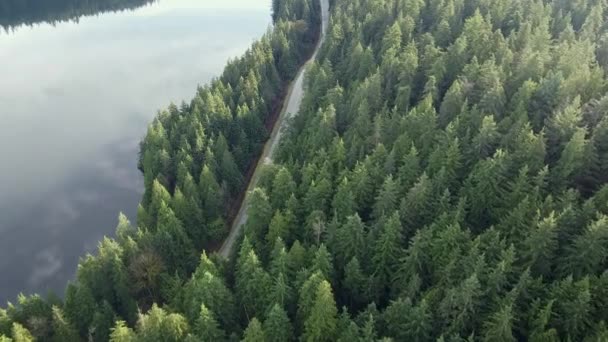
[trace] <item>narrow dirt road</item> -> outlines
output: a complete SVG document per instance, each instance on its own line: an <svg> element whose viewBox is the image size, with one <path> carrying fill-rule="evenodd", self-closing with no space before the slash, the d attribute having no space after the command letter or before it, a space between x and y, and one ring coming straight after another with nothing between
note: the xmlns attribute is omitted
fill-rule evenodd
<svg viewBox="0 0 608 342"><path fill-rule="evenodd" d="M310 59L303 65L299 71L295 81L291 85L286 99L283 108L271 133L270 139L266 142L263 152L246 191L247 191L231 227L229 235L218 252L223 258L229 258L231 252L234 244L248 218L247 212L250 192L255 188L258 182L261 170L264 165L271 164L274 153L279 144L284 129L286 125L287 119L298 113L304 93L304 75L309 63L315 59L325 37L329 21L329 0L320 0L321 7L322 23L320 38L314 53Z"/></svg>

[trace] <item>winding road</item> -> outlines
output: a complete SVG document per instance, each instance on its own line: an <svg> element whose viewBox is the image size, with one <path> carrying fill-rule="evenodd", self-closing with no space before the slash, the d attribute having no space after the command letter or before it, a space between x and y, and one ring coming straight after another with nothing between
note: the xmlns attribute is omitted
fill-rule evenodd
<svg viewBox="0 0 608 342"><path fill-rule="evenodd" d="M329 0L320 0L322 20L322 27L319 41L312 56L300 69L295 80L291 85L282 110L274 126L269 139L265 144L263 152L249 183L246 194L242 202L238 212L232 224L229 235L226 239L218 252L223 258L229 258L231 252L234 244L248 218L247 212L250 194L257 184L264 165L272 164L272 158L276 149L278 146L288 119L297 114L301 104L304 93L303 89L305 72L310 62L315 59L322 44L324 42L329 21Z"/></svg>

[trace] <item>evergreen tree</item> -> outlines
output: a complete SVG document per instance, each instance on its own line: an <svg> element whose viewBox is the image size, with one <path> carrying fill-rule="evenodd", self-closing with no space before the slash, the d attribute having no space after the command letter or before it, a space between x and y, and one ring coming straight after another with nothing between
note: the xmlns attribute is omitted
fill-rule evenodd
<svg viewBox="0 0 608 342"><path fill-rule="evenodd" d="M562 266L566 274L572 274L578 277L588 274L597 274L602 270L608 256L606 248L608 240L608 218L602 215L598 220L592 223L580 236L576 237L572 244L568 249L565 262Z"/></svg>
<svg viewBox="0 0 608 342"><path fill-rule="evenodd" d="M195 324L194 331L197 336L203 341L222 341L226 339L225 334L219 327L218 323L213 316L213 313L203 304L201 304L200 316L199 317Z"/></svg>
<svg viewBox="0 0 608 342"><path fill-rule="evenodd" d="M266 245L272 245L278 239L285 240L289 240L290 227L290 223L285 215L280 211L276 211L270 222L266 236Z"/></svg>
<svg viewBox="0 0 608 342"><path fill-rule="evenodd" d="M128 327L124 321L117 321L115 326L112 330L110 337L110 342L134 342L138 340L135 333L132 329Z"/></svg>
<svg viewBox="0 0 608 342"><path fill-rule="evenodd" d="M194 252L194 248L181 223L170 208L163 202L159 210L157 228L153 238L154 249L160 254L166 267L182 274L186 274L192 270L195 261Z"/></svg>
<svg viewBox="0 0 608 342"><path fill-rule="evenodd" d="M270 277L263 268L255 252L252 250L247 254L240 257L238 262L237 269L236 287L237 293L247 315L253 317L263 314L268 307L269 303L269 295L268 291L271 287L272 282Z"/></svg>
<svg viewBox="0 0 608 342"><path fill-rule="evenodd" d="M248 217L246 228L246 233L258 250L262 250L263 242L267 233L269 224L270 224L272 217L272 209L265 191L259 188L255 188L252 193L249 200Z"/></svg>
<svg viewBox="0 0 608 342"><path fill-rule="evenodd" d="M338 187L332 203L332 206L336 217L341 221L355 213L356 205L351 187L349 182L347 178L344 178Z"/></svg>
<svg viewBox="0 0 608 342"><path fill-rule="evenodd" d="M353 257L350 262L346 266L344 272L343 284L345 301L351 307L357 308L362 306L364 303L368 302L368 295L367 290L369 281L361 268L361 266L357 258Z"/></svg>
<svg viewBox="0 0 608 342"><path fill-rule="evenodd" d="M183 310L190 322L197 322L201 315L201 306L204 305L214 314L223 329L235 325L235 301L233 295L227 287L224 280L217 274L214 265L203 257L201 263L192 277L184 286L182 291L183 301Z"/></svg>
<svg viewBox="0 0 608 342"><path fill-rule="evenodd" d="M337 229L335 240L335 247L336 259L339 265L344 265L354 257L365 255L365 230L364 225L359 216L356 213L355 216L351 216L347 218L347 222Z"/></svg>
<svg viewBox="0 0 608 342"><path fill-rule="evenodd" d="M36 340L34 338L27 329L20 324L15 322L12 327L12 340L15 342L32 342Z"/></svg>
<svg viewBox="0 0 608 342"><path fill-rule="evenodd" d="M189 329L188 324L185 318L178 314L169 314L164 310L155 305L147 314L141 316L137 328L138 336L141 340L150 341L183 341L188 334Z"/></svg>
<svg viewBox="0 0 608 342"><path fill-rule="evenodd" d="M398 184L394 181L392 176L390 174L386 179L376 199L376 202L374 208L374 218L380 219L384 215L389 215L395 211L397 207L398 201Z"/></svg>
<svg viewBox="0 0 608 342"><path fill-rule="evenodd" d="M270 311L264 323L264 330L267 338L266 341L273 342L287 342L292 340L293 334L292 327L289 318L284 310L277 304L275 304Z"/></svg>
<svg viewBox="0 0 608 342"><path fill-rule="evenodd" d="M201 201L204 212L205 217L207 221L211 218L217 216L220 206L220 201L221 197L220 188L215 176L207 165L204 165L200 176L199 185Z"/></svg>
<svg viewBox="0 0 608 342"><path fill-rule="evenodd" d="M383 284L387 286L389 282L388 281L395 272L398 267L399 261L402 257L403 254L401 246L402 239L401 232L402 229L398 213L395 213L383 223L382 231L373 248L373 253L372 260L375 270L374 274L379 279L379 283Z"/></svg>
<svg viewBox="0 0 608 342"><path fill-rule="evenodd" d="M491 315L488 321L486 321L485 327L484 340L489 341L516 341L513 335L513 309L511 305L505 305L496 312Z"/></svg>
<svg viewBox="0 0 608 342"><path fill-rule="evenodd" d="M426 301L423 301L417 305L413 305L410 299L399 299L390 303L384 313L383 319L386 323L388 335L396 340L420 341L424 341L430 338L432 331L432 324L430 310Z"/></svg>
<svg viewBox="0 0 608 342"><path fill-rule="evenodd" d="M306 341L333 341L336 333L337 319L337 311L330 284L326 281L322 281L319 285L317 290L315 299L309 315L304 324L305 328L303 338Z"/></svg>
<svg viewBox="0 0 608 342"><path fill-rule="evenodd" d="M314 259L312 264L312 268L313 272L319 272L326 279L332 280L334 277L334 269L330 253L327 249L324 244L321 244L315 253Z"/></svg>
<svg viewBox="0 0 608 342"><path fill-rule="evenodd" d="M93 318L93 314L95 310L95 300L91 291L87 286L83 285L69 284L66 290L66 295L63 310L65 315L79 332L81 336L86 336L90 325Z"/></svg>
<svg viewBox="0 0 608 342"><path fill-rule="evenodd" d="M246 331L245 329L244 338L240 341L245 342L266 342L266 335L260 322L255 317L250 321Z"/></svg>
<svg viewBox="0 0 608 342"><path fill-rule="evenodd" d="M54 334L53 335L53 341L62 342L75 342L80 340L77 331L71 326L70 322L65 319L62 310L58 307L53 307L53 321L52 325Z"/></svg>
<svg viewBox="0 0 608 342"><path fill-rule="evenodd" d="M273 208L283 208L289 199L290 196L296 192L296 184L293 180L292 176L289 171L285 168L281 168L277 173L273 182L272 187L272 204Z"/></svg>

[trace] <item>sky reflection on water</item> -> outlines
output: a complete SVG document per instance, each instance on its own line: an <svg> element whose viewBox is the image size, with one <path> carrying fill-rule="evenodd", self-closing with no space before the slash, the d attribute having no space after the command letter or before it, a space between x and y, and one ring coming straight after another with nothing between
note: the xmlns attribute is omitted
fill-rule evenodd
<svg viewBox="0 0 608 342"><path fill-rule="evenodd" d="M113 233L119 211L124 211L133 221L142 189L141 177L136 168L138 143L157 110L173 102L189 101L194 94L197 84L204 83L220 73L228 59L242 54L270 25L270 2L266 0L164 0L133 11L103 14L54 25L42 24L0 33L0 157L0 283L0 303L14 299L19 291L45 293L48 288L61 293L67 281L73 276L79 256L93 251L101 237Z"/></svg>

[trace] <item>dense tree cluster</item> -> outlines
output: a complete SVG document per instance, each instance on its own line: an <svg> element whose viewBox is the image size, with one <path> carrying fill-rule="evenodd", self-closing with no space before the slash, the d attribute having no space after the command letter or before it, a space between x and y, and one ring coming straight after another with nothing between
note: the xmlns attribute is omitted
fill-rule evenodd
<svg viewBox="0 0 608 342"><path fill-rule="evenodd" d="M301 113L292 121L273 164L266 167L251 195L244 235L230 262L196 251L223 237L227 207L243 187L244 172L264 141L264 123L285 78L291 76L308 50L295 48L313 39L298 28L318 22L318 5L309 0L274 1L276 28L252 48L246 56L230 63L222 77L200 91L191 104L162 111L142 144L141 164L147 184L136 231L122 218L115 238L102 241L98 256L85 259L63 302L26 296L0 313L0 333L18 342L46 335L65 342L89 336L96 340L135 341L608 341L608 98L605 72L608 68L607 4L601 0L333 0L329 31L317 61L309 67Z"/></svg>
<svg viewBox="0 0 608 342"><path fill-rule="evenodd" d="M276 265L287 264L281 276L296 298L286 306L298 335L305 340L319 341L318 335L311 339L309 321L337 322L322 334L326 340L371 340L390 338L396 341L510 341L607 340L608 240L608 129L606 83L608 30L605 1L453 0L336 0L327 40L317 62L309 69L306 99L279 152L279 162L267 170L269 180L256 191L266 195L275 218L263 228L248 226L247 239L272 276L277 277ZM329 281L339 313L326 311L313 318L305 297L310 282ZM273 222L285 222L279 235Z"/></svg>
<svg viewBox="0 0 608 342"><path fill-rule="evenodd" d="M231 208L244 188L248 170L255 162L268 136L267 127L280 108L288 81L294 78L299 67L310 55L318 34L318 2L310 0L281 2L275 13L285 12L277 17L274 29L253 45L243 57L229 62L222 76L203 87L199 87L196 95L190 104L173 105L158 114L142 143L139 164L144 174L145 192L138 214L138 226L151 231L157 230L162 215L170 211L181 223L184 233L199 251L203 247L221 240L227 232L225 222Z"/></svg>
<svg viewBox="0 0 608 342"><path fill-rule="evenodd" d="M304 61L308 59L316 43L320 26L319 2L311 0L283 1L275 11L274 26L240 58L229 62L222 75L208 85L200 87L190 104L172 105L158 114L141 144L139 166L144 175L145 191L138 213L136 229L124 216L120 216L115 239L106 238L100 243L97 255L85 257L80 263L76 280L67 287L64 303L54 298L44 299L39 296L19 296L18 303L0 311L0 335L17 341L28 340L20 335L42 340L66 341L83 340L106 341L110 338L119 341L135 338L147 341L183 341L186 337L194 340L209 336L224 336L241 332L234 297L223 276L210 261L208 269L200 269L198 257L205 247L215 246L227 233L231 208L245 188L246 174L250 166L255 163L268 134L267 128L280 108L288 84Z"/></svg>
<svg viewBox="0 0 608 342"><path fill-rule="evenodd" d="M64 21L77 20L81 17L94 15L105 12L113 12L133 9L153 2L157 0L97 0L93 1L85 0L0 0L0 26L6 30L23 25L30 25L45 22L53 24Z"/></svg>

